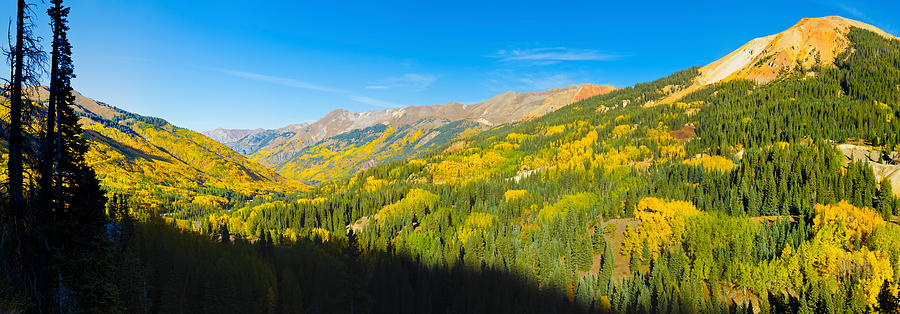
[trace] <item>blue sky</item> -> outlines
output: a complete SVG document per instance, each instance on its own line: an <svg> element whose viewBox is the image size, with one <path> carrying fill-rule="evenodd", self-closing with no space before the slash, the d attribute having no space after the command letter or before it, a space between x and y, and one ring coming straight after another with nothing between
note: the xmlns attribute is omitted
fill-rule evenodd
<svg viewBox="0 0 900 314"><path fill-rule="evenodd" d="M275 128L294 123L313 121L336 108L358 111L451 102L474 103L506 91L537 91L580 83L609 84L620 87L648 81L688 67L710 63L754 38L780 32L805 17L839 15L869 23L897 36L900 29L899 1L718 1L683 3L679 1L553 2L446 1L430 3L423 1L201 1L165 0L151 1L71 0L71 32L77 77L72 84L85 95L140 114L162 117L177 125L200 131L216 128ZM13 17L14 0L0 4L0 17Z"/></svg>

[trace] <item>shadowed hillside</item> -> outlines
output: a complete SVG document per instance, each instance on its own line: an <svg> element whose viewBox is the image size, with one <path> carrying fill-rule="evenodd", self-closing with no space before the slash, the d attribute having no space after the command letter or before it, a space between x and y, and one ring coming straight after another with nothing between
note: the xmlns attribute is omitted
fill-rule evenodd
<svg viewBox="0 0 900 314"><path fill-rule="evenodd" d="M519 275L485 267L466 265L461 259L451 267L435 267L422 264L412 257L392 252L362 251L343 240L302 240L295 243L276 243L255 240L251 242L236 238L224 244L210 239L220 235L182 232L156 218L135 226L131 238L116 249L123 258L119 260L120 272L116 280L127 313L145 312L244 313L250 312L309 313L586 313L600 305L578 304L570 297L555 289L543 288Z"/></svg>

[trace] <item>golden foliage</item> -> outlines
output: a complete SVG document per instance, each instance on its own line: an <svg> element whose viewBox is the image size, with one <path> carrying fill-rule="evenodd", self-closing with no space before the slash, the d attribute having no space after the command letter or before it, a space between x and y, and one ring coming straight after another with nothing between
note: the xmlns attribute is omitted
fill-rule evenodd
<svg viewBox="0 0 900 314"><path fill-rule="evenodd" d="M557 125L555 126L550 126L546 127L544 134L546 136L551 136L565 132L567 126L563 125Z"/></svg>
<svg viewBox="0 0 900 314"><path fill-rule="evenodd" d="M862 275L860 283L865 291L867 304L872 308L878 307L877 297L885 281L891 281L893 277L893 270L886 254L880 251L872 251L865 247L857 251L847 251L833 245L816 239L812 244L803 248L798 252L791 255L782 255L784 260L794 259L801 263L805 261L805 266L816 271L817 278L812 278L820 280L853 272L857 272ZM797 273L789 273L775 269L775 271L782 280L795 277ZM896 296L896 283L892 287Z"/></svg>
<svg viewBox="0 0 900 314"><path fill-rule="evenodd" d="M298 204L311 205L320 204L324 203L327 199L323 197L317 197L313 199L301 198L296 200L297 205Z"/></svg>
<svg viewBox="0 0 900 314"><path fill-rule="evenodd" d="M479 212L473 212L466 218L465 225L481 229L486 228L492 225L495 220L495 216L491 214L487 213Z"/></svg>
<svg viewBox="0 0 900 314"><path fill-rule="evenodd" d="M349 175L353 170L355 165L371 159L378 159L385 156L390 156L403 149L403 145L411 145L423 135L420 131L409 134L390 145L386 141L397 132L389 126L376 138L359 146L351 145L344 147L333 147L328 143L307 147L307 154L302 154L277 167L278 172L287 177L312 182L323 182L338 177ZM257 152L252 157L258 160L267 160L270 155L269 151L264 156L262 152ZM339 151L332 150L331 148L339 149Z"/></svg>
<svg viewBox="0 0 900 314"><path fill-rule="evenodd" d="M701 166L705 169L709 171L715 171L725 173L729 172L736 166L730 159L720 156L714 156L704 155L697 158L688 159L683 161L684 164L692 166Z"/></svg>
<svg viewBox="0 0 900 314"><path fill-rule="evenodd" d="M614 223L608 223L603 227L602 231L604 234L608 234L610 235L614 234L617 228L617 225Z"/></svg>
<svg viewBox="0 0 900 314"><path fill-rule="evenodd" d="M627 255L642 248L645 240L654 259L658 256L662 246L668 242L681 244L684 234L686 218L701 214L691 202L683 201L668 201L652 197L647 197L640 200L634 211L634 217L641 221L638 226L625 231L625 238L622 248L622 253Z"/></svg>
<svg viewBox="0 0 900 314"><path fill-rule="evenodd" d="M583 137L581 139L564 144L558 148L554 161L558 169L562 170L573 169L579 169L583 170L585 163L589 163L593 161L594 153L593 146L596 142L599 136L596 130L591 130Z"/></svg>
<svg viewBox="0 0 900 314"><path fill-rule="evenodd" d="M456 239L460 241L463 245L467 244L469 238L474 235L480 230L483 230L488 227L492 226L496 218L494 215L482 212L472 212L466 219L463 225L458 228L456 234Z"/></svg>
<svg viewBox="0 0 900 314"><path fill-rule="evenodd" d="M550 205L546 205L538 212L537 217L539 222L548 222L558 216L564 215L569 211L573 209L582 209L592 207L598 198L595 194L583 192L573 195L563 195L561 199L557 203Z"/></svg>
<svg viewBox="0 0 900 314"><path fill-rule="evenodd" d="M528 134L515 133L511 133L506 136L506 140L511 143L517 144L521 144L522 142L530 137Z"/></svg>
<svg viewBox="0 0 900 314"><path fill-rule="evenodd" d="M363 189L366 191L371 192L375 191L388 184L389 183L385 180L380 179L376 179L372 176L370 176L366 178L366 182L364 184Z"/></svg>
<svg viewBox="0 0 900 314"><path fill-rule="evenodd" d="M464 156L452 156L450 160L445 160L432 166L431 172L435 183L455 183L464 182L477 179L483 179L489 177L491 169L499 166L505 161L502 155L492 151L482 153L470 153Z"/></svg>
<svg viewBox="0 0 900 314"><path fill-rule="evenodd" d="M673 159L683 157L685 154L684 146L676 144L666 145L659 146L659 153L661 158Z"/></svg>
<svg viewBox="0 0 900 314"><path fill-rule="evenodd" d="M313 228L311 231L312 234L318 237L324 242L326 242L330 240L330 236L331 236L329 231L321 228Z"/></svg>
<svg viewBox="0 0 900 314"><path fill-rule="evenodd" d="M636 147L631 145L627 145L619 149L615 148L611 148L597 157L597 162L605 165L614 167L617 166L626 166L634 162L641 161L651 156L651 151L647 146L643 145Z"/></svg>
<svg viewBox="0 0 900 314"><path fill-rule="evenodd" d="M408 164L419 167L423 166L427 164L427 161L420 159L413 159L408 161Z"/></svg>
<svg viewBox="0 0 900 314"><path fill-rule="evenodd" d="M789 245L781 252L780 256L770 261L762 261L755 265L751 263L743 262L738 265L737 277L743 286L758 292L786 289L799 290L805 285L822 285L852 273L860 274L859 283L865 293L866 303L870 310L878 308L878 295L886 282L890 282L888 287L891 294L897 296L898 289L895 278L897 272L891 264L887 252L895 252L900 250L900 227L892 224L887 224L876 214L867 208L858 208L844 201L834 205L817 204L814 226L816 234L812 241L803 243L797 248L793 248ZM853 241L869 241L873 245L864 245L854 248ZM870 250L871 246L879 250Z"/></svg>
<svg viewBox="0 0 900 314"><path fill-rule="evenodd" d="M618 125L613 129L612 134L617 137L621 138L631 134L633 131L633 127L630 125Z"/></svg>
<svg viewBox="0 0 900 314"><path fill-rule="evenodd" d="M396 218L412 217L414 214L422 218L427 212L425 211L432 209L434 205L439 199L438 195L432 193L421 189L411 189L404 198L397 202L385 206L376 213L376 224L381 225Z"/></svg>
<svg viewBox="0 0 900 314"><path fill-rule="evenodd" d="M220 208L227 204L228 204L228 199L219 196L211 195L198 195L193 197L192 203L201 205L218 207Z"/></svg>
<svg viewBox="0 0 900 314"><path fill-rule="evenodd" d="M515 150L519 148L519 144L515 144L504 142L497 142L499 143L495 143L492 147L492 149L499 150Z"/></svg>
<svg viewBox="0 0 900 314"><path fill-rule="evenodd" d="M867 208L859 208L845 201L842 201L834 205L825 205L817 204L815 207L816 216L815 217L814 226L817 231L831 226L835 228L834 232L822 233L823 236L834 237L833 240L836 244L842 244L849 247L857 238L864 240L870 236L877 228L885 223L881 216L875 212Z"/></svg>
<svg viewBox="0 0 900 314"><path fill-rule="evenodd" d="M470 227L460 227L457 231L457 240L458 240L464 245L466 245L470 237L475 234L476 230Z"/></svg>
<svg viewBox="0 0 900 314"><path fill-rule="evenodd" d="M284 239L289 242L293 243L297 242L298 238L296 231L294 231L294 228L286 228L283 232L282 234Z"/></svg>
<svg viewBox="0 0 900 314"><path fill-rule="evenodd" d="M518 199L527 195L529 191L525 190L507 190L504 194L505 200L508 201Z"/></svg>

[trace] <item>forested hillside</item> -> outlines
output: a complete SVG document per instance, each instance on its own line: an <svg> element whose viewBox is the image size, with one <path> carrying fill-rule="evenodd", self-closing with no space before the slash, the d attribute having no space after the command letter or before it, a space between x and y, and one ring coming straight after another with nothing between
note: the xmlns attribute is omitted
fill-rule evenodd
<svg viewBox="0 0 900 314"><path fill-rule="evenodd" d="M291 181L218 143L196 132L174 126L160 118L137 115L83 96L73 91L75 97L73 103L74 111L84 129L84 137L91 147L86 156L88 164L94 168L104 187L109 190L130 193L133 201L163 212L198 212L224 209L260 195L281 195L285 192L303 188L302 184ZM33 110L35 115L43 115L40 104L47 101L49 87L41 86L30 90L36 105ZM41 123L35 121L30 130L39 130L44 127ZM7 117L8 107L0 107L0 115Z"/></svg>
<svg viewBox="0 0 900 314"><path fill-rule="evenodd" d="M497 125L535 118L574 102L615 90L612 86L605 85L581 84L538 92L508 92L497 95L486 101L472 104L451 103L370 111L360 113L337 109L315 122L291 125L275 130L240 130L216 129L203 133L260 163L271 167L283 176L313 185L344 178L377 164L392 160L414 157L446 144L458 137L468 136Z"/></svg>
<svg viewBox="0 0 900 314"><path fill-rule="evenodd" d="M529 116L497 124L473 119L413 119L397 124L348 119L338 121L346 130L292 147L291 141L308 135L223 130L219 136L249 138L258 157L277 158L271 171L201 134L71 94L66 15L62 0L53 0L54 57L64 61L51 66L53 88L20 94L28 80L15 79L2 124L13 135L0 148L7 166L7 197L0 204L0 312L259 313L843 313L900 311L900 192L900 87L900 40L869 25L837 17L806 19L784 32L755 40L705 67L692 67L653 81L580 98L573 103ZM257 144L281 138L276 152ZM316 184L311 187L284 178L275 171Z"/></svg>
<svg viewBox="0 0 900 314"><path fill-rule="evenodd" d="M363 129L350 131L324 140L301 149L294 158L274 167L277 172L291 178L302 178L303 182L310 184L317 184L347 177L380 163L417 156L444 145L455 139L473 135L490 126L474 121L460 120L455 122L422 120L417 123L396 128L381 124Z"/></svg>
<svg viewBox="0 0 900 314"><path fill-rule="evenodd" d="M581 312L718 312L734 310L809 312L895 310L900 242L896 218L898 203L890 182L874 175L870 163L849 161L835 143L856 143L878 153L878 163L891 164L900 131L900 58L900 42L854 27L847 35L852 47L832 64L798 66L766 85L734 79L707 86L667 105L654 102L691 85L700 72L696 67L663 78L578 102L534 120L514 124L454 141L431 154L376 166L346 180L323 185L305 196L254 202L228 213L191 217L207 235L224 228L253 239L271 239L275 243L323 242L324 247L346 243L351 229L363 255L361 287L375 287L391 280L396 287L422 287L414 277L382 277L380 254L413 261L423 267L453 274L477 274L483 278L494 272L512 274L543 293L559 293ZM418 295L410 301L437 312L447 308L436 295ZM377 308L381 289L359 288L351 298L372 300L372 309ZM488 295L487 288L471 288Z"/></svg>

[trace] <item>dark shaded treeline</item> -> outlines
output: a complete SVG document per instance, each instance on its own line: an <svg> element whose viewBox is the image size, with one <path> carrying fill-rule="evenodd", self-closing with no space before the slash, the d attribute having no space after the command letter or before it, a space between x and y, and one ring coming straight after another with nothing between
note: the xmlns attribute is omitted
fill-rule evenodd
<svg viewBox="0 0 900 314"><path fill-rule="evenodd" d="M9 130L5 138L10 149L6 168L7 180L0 210L0 275L0 310L46 313L67 312L107 312L117 310L117 292L109 279L113 272L105 229L107 219L104 209L106 198L93 171L84 160L89 144L81 137L82 131L71 105L73 98L70 80L74 78L70 44L67 38L69 9L59 0L52 0L47 10L51 23L51 59L49 71L45 69L45 54L39 47L40 38L34 33L33 17L38 6L19 0L17 4L15 43L7 53L12 71L11 81L3 88L10 105ZM50 93L48 103L35 104L24 90L29 86L36 86L41 73L49 72Z"/></svg>
<svg viewBox="0 0 900 314"><path fill-rule="evenodd" d="M131 313L181 312L196 313L267 313L566 313L588 313L591 309L589 304L576 304L560 291L540 287L523 276L480 267L469 267L461 262L450 268L425 265L408 256L383 251L360 251L353 234L341 241L301 240L289 246L275 246L263 239L252 243L239 237L231 241L216 241L220 234L202 234L180 230L155 215L143 215L137 223L129 223L130 218L121 215L114 225L116 244L114 248L118 270L115 276L122 308ZM128 213L119 208L109 212Z"/></svg>

